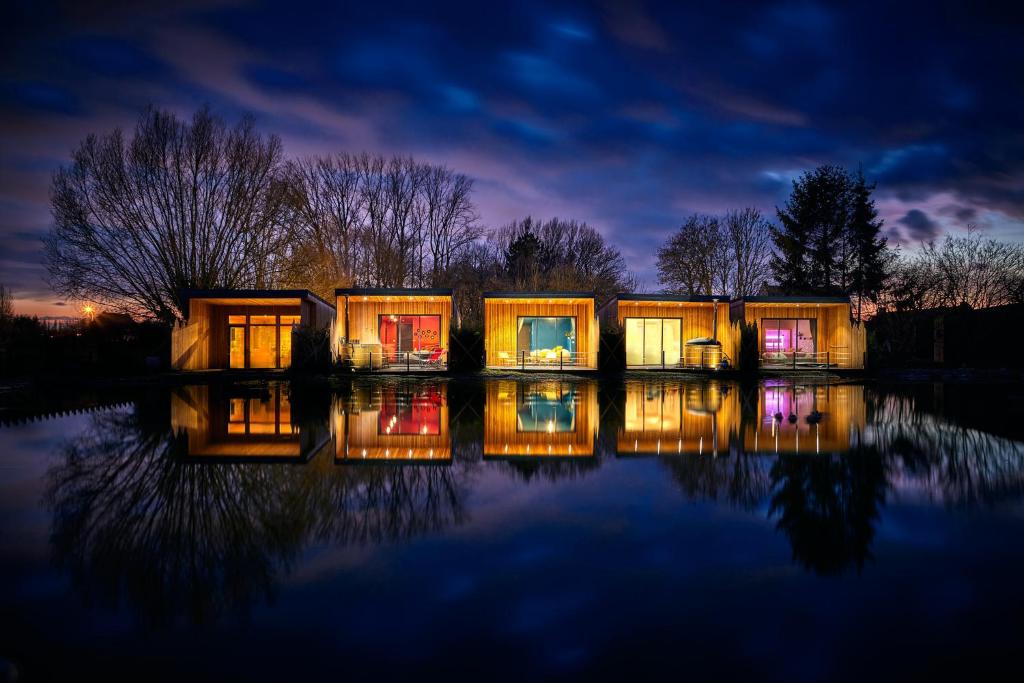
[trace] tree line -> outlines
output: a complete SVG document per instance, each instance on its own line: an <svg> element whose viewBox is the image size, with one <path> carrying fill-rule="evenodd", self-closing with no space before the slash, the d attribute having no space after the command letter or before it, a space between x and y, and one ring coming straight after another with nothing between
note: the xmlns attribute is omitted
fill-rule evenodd
<svg viewBox="0 0 1024 683"><path fill-rule="evenodd" d="M638 286L619 250L590 225L575 220L526 217L492 229L483 224L473 198L474 180L445 166L417 161L409 156L341 153L286 159L279 137L258 132L251 117L230 126L205 107L186 120L152 107L142 114L131 136L120 131L87 137L53 178L51 191L54 225L44 244L49 281L58 294L169 323L185 318L179 297L184 289L305 287L330 300L336 287L451 287L457 292L464 324L477 325L482 321L480 294L489 289L536 290L558 289L593 290L600 300ZM698 214L688 217L657 252L658 282L673 293L745 296L762 293L851 295L859 318L878 307L897 309L947 305L989 306L1022 301L1024 254L1020 246L982 238L976 231L925 245L911 256L887 245L869 184L861 173L826 164L799 176L775 223L755 208L736 209L721 216Z"/></svg>

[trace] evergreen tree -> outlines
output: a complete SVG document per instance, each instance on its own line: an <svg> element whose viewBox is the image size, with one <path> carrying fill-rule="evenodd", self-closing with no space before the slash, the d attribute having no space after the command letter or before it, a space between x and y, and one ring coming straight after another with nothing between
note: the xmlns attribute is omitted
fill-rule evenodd
<svg viewBox="0 0 1024 683"><path fill-rule="evenodd" d="M875 183L868 185L861 170L859 170L851 188L851 204L849 234L853 257L850 278L850 294L857 296L857 319L861 321L862 305L863 300L877 301L879 295L886 284L887 274L886 262L887 240L881 233L883 222L878 216L878 212L871 194L875 188Z"/></svg>
<svg viewBox="0 0 1024 683"><path fill-rule="evenodd" d="M510 243L505 255L505 265L508 276L514 281L516 288L535 287L539 274L539 262L542 250L542 245L535 233L528 229L518 236Z"/></svg>
<svg viewBox="0 0 1024 683"><path fill-rule="evenodd" d="M788 294L833 294L844 290L850 251L846 242L850 212L851 180L849 174L840 166L824 165L803 174L793 184L793 190L784 208L776 210L782 227L773 230L773 241L777 250L771 265L777 284Z"/></svg>

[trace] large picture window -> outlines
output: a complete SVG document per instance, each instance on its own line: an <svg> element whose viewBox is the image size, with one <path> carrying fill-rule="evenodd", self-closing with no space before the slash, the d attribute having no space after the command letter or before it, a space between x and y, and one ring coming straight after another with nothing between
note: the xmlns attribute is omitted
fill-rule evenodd
<svg viewBox="0 0 1024 683"><path fill-rule="evenodd" d="M441 318L436 315L380 315L379 320L379 337L383 352L388 358L401 357L408 353L420 356L429 355L441 348Z"/></svg>
<svg viewBox="0 0 1024 683"><path fill-rule="evenodd" d="M576 349L576 317L520 317L518 321L517 340L517 360L524 357L526 363L559 363L568 364L574 362Z"/></svg>
<svg viewBox="0 0 1024 683"><path fill-rule="evenodd" d="M260 369L289 368L291 361L291 334L293 326L300 324L301 315L227 315L228 341L228 367L234 369Z"/></svg>
<svg viewBox="0 0 1024 683"><path fill-rule="evenodd" d="M661 365L676 365L680 362L681 344L681 318L625 318L626 366Z"/></svg>
<svg viewBox="0 0 1024 683"><path fill-rule="evenodd" d="M540 387L535 389L520 389L517 402L517 432L536 432L559 433L575 431L576 400L576 391L570 386L557 385Z"/></svg>
<svg viewBox="0 0 1024 683"><path fill-rule="evenodd" d="M793 351L803 354L813 355L816 351L816 319L795 319L763 318L761 322L762 336L762 353L767 357L792 355Z"/></svg>

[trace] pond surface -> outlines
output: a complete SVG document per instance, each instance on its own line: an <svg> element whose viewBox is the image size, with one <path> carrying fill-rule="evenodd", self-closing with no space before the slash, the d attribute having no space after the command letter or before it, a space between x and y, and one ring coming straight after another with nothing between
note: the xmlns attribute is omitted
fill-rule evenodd
<svg viewBox="0 0 1024 683"><path fill-rule="evenodd" d="M633 381L550 379L460 381L374 378L333 389L295 389L286 384L190 386L62 401L59 413L22 405L0 429L0 663L16 666L26 680L89 676L153 679L286 680L306 674L346 679L432 677L520 680L531 678L929 679L990 673L1015 663L1024 629L1024 434L1019 386L814 384L779 380L752 386L651 376Z"/></svg>

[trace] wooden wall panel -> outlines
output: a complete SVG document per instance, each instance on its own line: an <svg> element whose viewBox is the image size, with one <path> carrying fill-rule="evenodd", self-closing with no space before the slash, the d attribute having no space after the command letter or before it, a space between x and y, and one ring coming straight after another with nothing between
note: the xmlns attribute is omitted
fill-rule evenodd
<svg viewBox="0 0 1024 683"><path fill-rule="evenodd" d="M362 344L380 344L378 315L436 315L441 317L440 342L443 349L449 349L449 343L452 308L451 298L433 297L436 301L429 301L425 296L422 300L416 299L398 299L391 301L371 298L365 302L359 296L351 296L348 301L348 336L350 341L358 341ZM336 346L344 341L345 325L339 323L336 334ZM345 297L338 297L339 318L345 314Z"/></svg>
<svg viewBox="0 0 1024 683"><path fill-rule="evenodd" d="M517 348L518 318L526 316L549 317L575 317L577 350L582 357L577 366L592 369L597 368L597 356L599 344L599 330L596 318L593 299L567 301L555 299L551 303L546 299L523 300L493 298L484 300L484 339L486 364L491 367L497 367L499 353L503 352L514 358Z"/></svg>
<svg viewBox="0 0 1024 683"><path fill-rule="evenodd" d="M860 331L855 332L850 317L850 308L848 304L799 305L791 304L748 304L741 307L743 318L746 322L758 324L759 349L763 333L762 320L766 318L807 318L817 320L817 349L822 352L827 351L836 352L836 357L832 361L845 369L863 367L863 349L860 336L864 333Z"/></svg>

